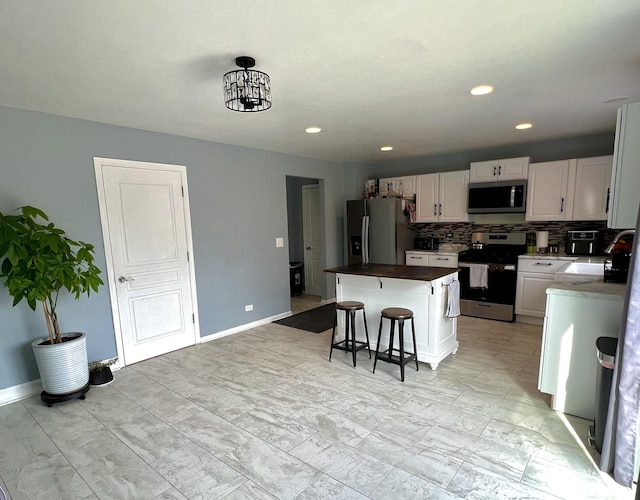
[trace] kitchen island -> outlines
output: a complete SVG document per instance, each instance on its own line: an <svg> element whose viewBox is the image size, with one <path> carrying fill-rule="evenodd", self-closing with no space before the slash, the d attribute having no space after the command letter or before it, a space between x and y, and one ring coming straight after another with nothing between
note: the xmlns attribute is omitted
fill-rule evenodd
<svg viewBox="0 0 640 500"><path fill-rule="evenodd" d="M592 420L595 414L595 388L598 365L596 357L596 339L601 336L618 337L624 302L625 284L607 283L597 280L589 282L556 282L546 289L547 299L542 344L538 385L539 390L552 396L551 406L554 410Z"/></svg>
<svg viewBox="0 0 640 500"><path fill-rule="evenodd" d="M324 270L336 274L336 301L359 301L364 303L369 331L369 335L372 351L376 348L381 310L390 307L401 307L413 310L416 332L416 349L418 360L430 364L432 370L436 369L439 363L450 354L455 354L458 348L457 333L457 319L446 317L449 284L458 278L458 268L423 267L377 264L359 264ZM357 340L364 340L364 323L361 315L357 314L356 319ZM413 353L410 331L410 323L405 324L405 350ZM389 339L389 325L385 320L380 347L386 349ZM344 314L338 316L338 335L344 339ZM398 335L394 345L397 349Z"/></svg>

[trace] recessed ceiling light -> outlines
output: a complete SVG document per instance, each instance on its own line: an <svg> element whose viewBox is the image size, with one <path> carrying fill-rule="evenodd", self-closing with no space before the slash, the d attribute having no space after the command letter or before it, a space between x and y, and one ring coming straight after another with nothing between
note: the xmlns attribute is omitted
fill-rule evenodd
<svg viewBox="0 0 640 500"><path fill-rule="evenodd" d="M629 99L629 97L627 96L618 96L620 97L615 97L607 100L605 103L616 103L623 102Z"/></svg>
<svg viewBox="0 0 640 500"><path fill-rule="evenodd" d="M321 128L316 126L312 126L305 129L306 132L310 134L315 134L321 132L322 129Z"/></svg>
<svg viewBox="0 0 640 500"><path fill-rule="evenodd" d="M493 86L487 85L481 85L475 87L471 89L470 94L476 96L489 94L489 93L493 92L494 88Z"/></svg>
<svg viewBox="0 0 640 500"><path fill-rule="evenodd" d="M534 126L530 123L520 123L515 126L515 129L519 130L523 130L532 128Z"/></svg>
<svg viewBox="0 0 640 500"><path fill-rule="evenodd" d="M383 146L379 149L384 152L391 151L393 150L393 147L391 146Z"/></svg>

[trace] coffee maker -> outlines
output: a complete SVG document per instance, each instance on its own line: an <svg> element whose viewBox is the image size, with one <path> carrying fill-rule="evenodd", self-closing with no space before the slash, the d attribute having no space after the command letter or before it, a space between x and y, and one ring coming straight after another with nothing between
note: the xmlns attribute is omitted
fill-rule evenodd
<svg viewBox="0 0 640 500"><path fill-rule="evenodd" d="M620 233L616 236L611 244L607 248L605 252L612 255L604 261L604 273L603 282L626 283L632 252L633 242L635 230L627 230Z"/></svg>

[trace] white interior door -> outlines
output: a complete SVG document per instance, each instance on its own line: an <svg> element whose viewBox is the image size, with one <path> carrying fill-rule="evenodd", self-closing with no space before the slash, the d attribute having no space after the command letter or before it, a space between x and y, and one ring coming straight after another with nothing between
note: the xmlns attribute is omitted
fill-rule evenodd
<svg viewBox="0 0 640 500"><path fill-rule="evenodd" d="M305 250L304 257L305 287L305 293L312 295L322 295L321 283L322 277L321 251L323 240L320 227L319 198L319 185L306 185L302 187L303 213L303 237Z"/></svg>
<svg viewBox="0 0 640 500"><path fill-rule="evenodd" d="M185 167L118 160L94 158L107 265L107 275L111 297L119 359L126 365L194 344L199 333L197 328L194 269L189 257L191 250L191 238Z"/></svg>

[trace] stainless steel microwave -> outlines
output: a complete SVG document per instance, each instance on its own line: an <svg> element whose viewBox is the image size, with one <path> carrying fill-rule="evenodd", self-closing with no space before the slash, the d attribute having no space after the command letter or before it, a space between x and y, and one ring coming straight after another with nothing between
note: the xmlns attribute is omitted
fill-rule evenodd
<svg viewBox="0 0 640 500"><path fill-rule="evenodd" d="M527 180L519 180L517 181L506 181L487 183L475 183L469 184L468 199L468 213L525 213L526 192Z"/></svg>

